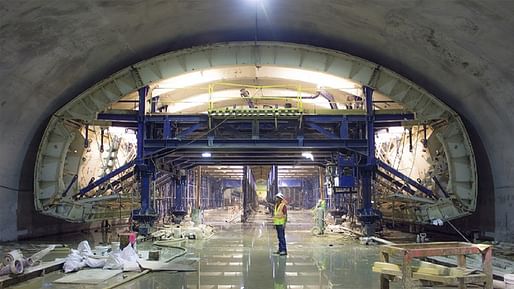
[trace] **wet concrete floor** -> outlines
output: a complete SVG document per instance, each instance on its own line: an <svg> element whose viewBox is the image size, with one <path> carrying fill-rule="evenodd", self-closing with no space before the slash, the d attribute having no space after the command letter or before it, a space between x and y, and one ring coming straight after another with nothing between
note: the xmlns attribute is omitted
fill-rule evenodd
<svg viewBox="0 0 514 289"><path fill-rule="evenodd" d="M116 288L142 288L146 289L169 288L224 289L235 288L256 289L279 288L305 288L362 289L379 288L378 275L371 272L371 266L378 258L378 247L361 245L357 241L345 240L339 235L317 237L309 234L312 226L310 213L305 211L290 212L289 223L286 229L288 256L276 256L272 253L277 250L276 234L268 215L261 214L254 217L247 224L225 224L216 226L216 234L208 240L189 240L181 243L188 251L182 262L193 264L198 268L198 272L180 273L172 273L168 272L150 273ZM54 288L58 289L71 288L104 288L123 279L122 274L108 281L98 285L86 285L56 284L51 282L64 274L60 272L53 272L11 288ZM138 248L148 247L152 244L142 244ZM134 275L136 273L126 273L125 277Z"/></svg>

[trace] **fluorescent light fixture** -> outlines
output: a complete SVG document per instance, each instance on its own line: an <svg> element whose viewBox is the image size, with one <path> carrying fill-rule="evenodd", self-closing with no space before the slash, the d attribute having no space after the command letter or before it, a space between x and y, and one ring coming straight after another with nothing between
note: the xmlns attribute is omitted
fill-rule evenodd
<svg viewBox="0 0 514 289"><path fill-rule="evenodd" d="M306 158L311 160L312 162L314 159L314 158L311 152L302 152L302 156Z"/></svg>
<svg viewBox="0 0 514 289"><path fill-rule="evenodd" d="M198 85L213 82L222 79L223 75L220 71L215 69L199 71L184 74L167 79L164 80L158 83L158 86L152 91L153 95L158 95L173 91L177 89L180 89Z"/></svg>
<svg viewBox="0 0 514 289"><path fill-rule="evenodd" d="M203 152L202 155L202 157L206 158L210 158L212 156L210 152Z"/></svg>

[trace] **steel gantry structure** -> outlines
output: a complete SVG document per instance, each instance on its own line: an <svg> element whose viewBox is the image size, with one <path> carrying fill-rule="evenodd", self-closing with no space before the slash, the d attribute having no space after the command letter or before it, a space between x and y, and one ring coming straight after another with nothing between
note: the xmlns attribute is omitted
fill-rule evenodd
<svg viewBox="0 0 514 289"><path fill-rule="evenodd" d="M156 217L151 198L151 182L156 176L156 170L187 170L199 165L285 165L312 164L326 166L331 163L336 163L339 182L334 188L335 193L352 193L361 192L361 207L358 211L358 217L370 235L373 231L373 225L381 216L381 212L372 206L373 183L379 163L375 156L375 142L374 138L376 129L402 125L402 122L414 120L414 113L398 110L375 110L373 106L373 88L362 86L366 110L329 110L313 113L296 108L240 109L228 109L209 110L207 114L184 115L157 112L154 104L146 114L149 88L145 87L138 89L138 111L111 111L98 114L97 120L107 122L111 125L131 128L137 131L137 155L134 161L126 164L80 190L82 195L118 175L137 175L141 197L140 208L133 211L132 218L143 224L140 229L145 234ZM185 212L182 200L186 179L183 173L178 182L175 197L174 213L181 214ZM381 164L381 168L404 180L410 180L412 185L429 195L430 191L386 164ZM301 157L301 151L308 151L315 157L310 161ZM208 158L202 156L202 152L209 152Z"/></svg>

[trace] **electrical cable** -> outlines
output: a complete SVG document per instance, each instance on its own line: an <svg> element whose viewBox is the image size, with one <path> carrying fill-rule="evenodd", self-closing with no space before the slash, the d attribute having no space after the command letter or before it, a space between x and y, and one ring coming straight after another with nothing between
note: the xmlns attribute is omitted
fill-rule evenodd
<svg viewBox="0 0 514 289"><path fill-rule="evenodd" d="M172 245L161 242L162 243L156 243L160 241L157 241L153 243L154 246L163 247L177 249L183 251L163 261L164 263L168 263L175 259L183 256L187 253L187 249L183 247Z"/></svg>
<svg viewBox="0 0 514 289"><path fill-rule="evenodd" d="M452 223L448 220L446 222L460 235L463 239L469 243L473 243L465 237Z"/></svg>
<svg viewBox="0 0 514 289"><path fill-rule="evenodd" d="M16 188L4 185L0 185L0 189L1 188L12 191L19 192L31 192L34 190L28 189L26 189Z"/></svg>

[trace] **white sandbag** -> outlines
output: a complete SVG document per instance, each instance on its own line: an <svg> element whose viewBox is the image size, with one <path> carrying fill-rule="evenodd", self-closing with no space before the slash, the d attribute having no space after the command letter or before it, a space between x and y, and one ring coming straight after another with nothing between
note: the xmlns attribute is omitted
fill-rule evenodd
<svg viewBox="0 0 514 289"><path fill-rule="evenodd" d="M132 247L129 243L122 251L121 254L122 259L123 259L126 261L133 262L137 262L138 258L137 252Z"/></svg>
<svg viewBox="0 0 514 289"><path fill-rule="evenodd" d="M106 258L106 263L104 264L103 269L114 269L118 270L119 269L123 269L124 260L121 256L121 252L116 252L118 253L111 253L107 259Z"/></svg>
<svg viewBox="0 0 514 289"><path fill-rule="evenodd" d="M88 241L83 241L79 243L77 250L78 250L80 255L85 256L93 256L93 253L89 244Z"/></svg>
<svg viewBox="0 0 514 289"><path fill-rule="evenodd" d="M139 265L137 261L125 261L123 264L123 271L128 272L140 272L141 270Z"/></svg>
<svg viewBox="0 0 514 289"><path fill-rule="evenodd" d="M69 255L65 258L65 262L63 266L64 272L67 273L77 271L85 267L86 265L85 259L80 254L78 250L74 250L72 249Z"/></svg>
<svg viewBox="0 0 514 289"><path fill-rule="evenodd" d="M85 260L86 265L91 268L99 268L104 267L106 263L106 259L99 259L88 257Z"/></svg>

